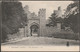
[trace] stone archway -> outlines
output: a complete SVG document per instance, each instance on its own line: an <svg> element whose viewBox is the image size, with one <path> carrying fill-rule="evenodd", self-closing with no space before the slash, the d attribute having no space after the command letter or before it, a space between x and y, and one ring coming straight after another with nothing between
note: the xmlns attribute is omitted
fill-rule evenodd
<svg viewBox="0 0 80 52"><path fill-rule="evenodd" d="M30 28L30 35L33 36L39 36L39 25L35 23L31 25Z"/></svg>

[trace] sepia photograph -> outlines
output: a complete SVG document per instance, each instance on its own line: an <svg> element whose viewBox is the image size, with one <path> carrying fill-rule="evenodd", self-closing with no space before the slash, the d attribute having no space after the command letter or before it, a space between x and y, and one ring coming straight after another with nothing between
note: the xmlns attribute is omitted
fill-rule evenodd
<svg viewBox="0 0 80 52"><path fill-rule="evenodd" d="M56 0L51 1L47 0L46 1L42 0L41 1L35 0L37 1L22 0L24 1L20 0L21 1L17 0L4 0L0 2L2 14L2 17L1 22L2 20L1 27L1 50L4 51L9 51L13 50L13 51L17 50L21 51L19 50L24 50L24 49L29 51L30 50L31 52L31 49L37 51L35 50L39 50L38 48L40 48L40 50L45 50L45 51L50 50L48 51L52 50L52 51L60 49L61 51L66 50L68 51L67 47L68 48L72 50L70 51L79 51L80 41L79 43L80 37L79 39L80 35L80 22L79 24L80 20L80 11L79 13L80 7L79 9L80 5L79 0L65 0L65 1L63 0L59 1L61 0L56 1ZM64 48L65 47L67 48Z"/></svg>

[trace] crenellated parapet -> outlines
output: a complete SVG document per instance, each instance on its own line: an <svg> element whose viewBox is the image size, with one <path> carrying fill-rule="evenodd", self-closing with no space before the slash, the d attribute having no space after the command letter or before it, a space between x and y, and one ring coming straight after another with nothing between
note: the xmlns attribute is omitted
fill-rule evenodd
<svg viewBox="0 0 80 52"><path fill-rule="evenodd" d="M43 9L39 9L39 11L46 11L46 9L42 8Z"/></svg>
<svg viewBox="0 0 80 52"><path fill-rule="evenodd" d="M40 17L41 16L45 17L46 15L46 9L42 8L43 9L39 9L38 16Z"/></svg>

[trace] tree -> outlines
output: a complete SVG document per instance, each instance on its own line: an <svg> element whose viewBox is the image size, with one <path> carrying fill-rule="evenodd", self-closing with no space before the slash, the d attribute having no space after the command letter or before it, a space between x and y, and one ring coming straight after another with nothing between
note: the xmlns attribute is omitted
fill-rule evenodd
<svg viewBox="0 0 80 52"><path fill-rule="evenodd" d="M57 16L55 12L51 14L51 17L49 17L50 21L48 25L47 23L48 26L53 26L53 27L57 25L58 22L61 23L63 22L63 19L62 18ZM58 18L57 19L57 17L58 17Z"/></svg>
<svg viewBox="0 0 80 52"><path fill-rule="evenodd" d="M2 2L2 39L4 43L7 38L8 33L9 34L13 34L19 31L18 29L21 27L23 27L25 25L27 17L26 16L24 13L24 11L22 7L22 4L21 3L17 1L18 2Z"/></svg>
<svg viewBox="0 0 80 52"><path fill-rule="evenodd" d="M69 17L65 18L64 19L64 23L69 26L70 26L73 31L77 33L79 32L79 27L80 29L79 25L80 26L79 20L80 22L79 18L80 20L79 13L80 15L79 8L79 1L74 1L74 3L69 4L69 6L67 8L66 12L70 12L67 16ZM74 10L72 9L75 8Z"/></svg>
<svg viewBox="0 0 80 52"><path fill-rule="evenodd" d="M78 35L80 34L80 22L79 24L80 20L80 16L79 18L80 11L79 13L80 7L79 9L80 5L79 1L74 1L74 3L72 3L67 6L66 13L68 13L68 16L67 14L65 19L64 17L64 21L65 27L67 25L68 26L72 29L74 33ZM78 33L79 34L77 34L77 33Z"/></svg>
<svg viewBox="0 0 80 52"><path fill-rule="evenodd" d="M52 13L51 17L49 17L50 20L49 25L53 24L51 25L54 26L56 25L56 14L54 13Z"/></svg>

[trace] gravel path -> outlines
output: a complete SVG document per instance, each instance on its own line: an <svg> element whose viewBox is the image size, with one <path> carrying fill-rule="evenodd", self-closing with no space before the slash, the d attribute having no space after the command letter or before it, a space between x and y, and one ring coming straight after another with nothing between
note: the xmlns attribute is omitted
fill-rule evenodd
<svg viewBox="0 0 80 52"><path fill-rule="evenodd" d="M67 44L68 41L70 46L75 45L79 45L79 41L72 40L62 39L50 37L25 37L27 38L20 39L20 40L15 42L11 42L5 45L57 45L57 46L61 45L62 46L63 45L64 46L68 45Z"/></svg>

